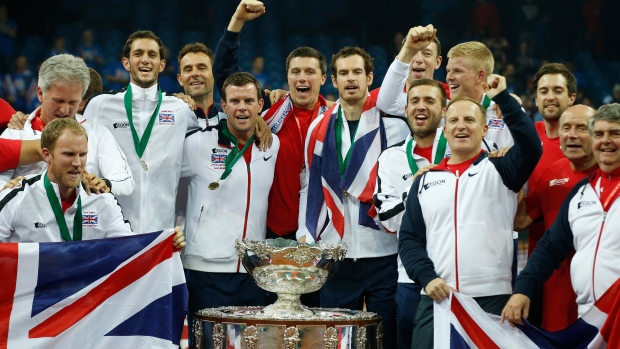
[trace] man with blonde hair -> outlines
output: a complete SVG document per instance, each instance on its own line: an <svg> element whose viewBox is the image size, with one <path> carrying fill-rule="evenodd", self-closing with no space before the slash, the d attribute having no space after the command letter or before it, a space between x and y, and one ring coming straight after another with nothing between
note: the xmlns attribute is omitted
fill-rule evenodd
<svg viewBox="0 0 620 349"><path fill-rule="evenodd" d="M472 41L459 44L450 49L447 55L448 61L446 68L447 72L446 81L450 88L450 94L451 98L463 96L469 97L479 102L483 106L486 111L486 123L488 127L488 131L485 140L488 150L495 148L510 146L514 143L512 137L503 120L498 114L496 105L485 93L486 80L493 73L494 61L493 55L486 45L479 42Z"/></svg>

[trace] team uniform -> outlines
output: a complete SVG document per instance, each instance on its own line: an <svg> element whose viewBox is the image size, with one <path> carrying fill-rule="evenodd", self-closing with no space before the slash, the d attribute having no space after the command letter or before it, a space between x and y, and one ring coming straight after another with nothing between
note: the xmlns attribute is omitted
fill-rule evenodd
<svg viewBox="0 0 620 349"><path fill-rule="evenodd" d="M224 119L219 125L189 134L185 140L181 176L190 178L188 207L186 225L187 244L182 257L186 271L189 296L189 316L200 309L224 306L266 305L266 292L260 289L242 265L235 251L235 240L264 240L266 232L267 198L274 176L274 170L280 146L278 137L274 135L272 146L263 153L254 141L232 167L232 171L225 179L219 180L219 188L212 190L208 186L218 181L224 172L228 161L242 150L240 146L235 153L235 144L224 134L228 127Z"/></svg>
<svg viewBox="0 0 620 349"><path fill-rule="evenodd" d="M29 176L22 183L22 187L4 191L0 195L0 242L58 242L63 241L59 232L60 230L53 211L48 199L44 185L44 179L45 173L39 175ZM82 240L96 239L134 235L128 223L124 219L120 207L112 194L87 195L81 186L76 189L81 200L82 216ZM63 212L69 233L73 231L74 217L77 211L77 204L78 200L74 200L73 204ZM58 184L52 182L51 184L58 200L60 200Z"/></svg>
<svg viewBox="0 0 620 349"><path fill-rule="evenodd" d="M427 157L420 155L414 139L410 134L405 141L387 149L379 156L378 164L377 184L373 198L381 222L387 231L398 232L405 209L406 198L409 192L414 174L408 162L408 147L411 147L411 156L418 168L422 168L435 159L446 157L447 144L441 142L443 129L439 128L436 133L434 143ZM398 261L398 283L396 293L396 312L398 348L410 348L414 317L420 297L421 286L414 283L407 275L399 256ZM439 145L441 143L445 144L444 152L438 156L437 152L441 152Z"/></svg>
<svg viewBox="0 0 620 349"><path fill-rule="evenodd" d="M410 278L424 287L434 279L440 277L449 285L464 294L475 298L485 311L499 314L511 293L512 268L514 249L512 224L517 205L517 194L535 167L541 153L540 143L531 121L506 90L495 97L501 108L509 128L516 141L515 146L502 158L489 159L483 151L477 157L460 164L447 164L447 158L439 165L416 179L407 198L406 208L399 234L400 257ZM417 310L413 344L422 348L432 347L433 329L432 314L433 300L424 295ZM470 203L475 199L476 205Z"/></svg>
<svg viewBox="0 0 620 349"><path fill-rule="evenodd" d="M360 309L365 295L367 308L383 316L384 334L384 347L394 348L396 344L395 310L394 299L397 280L397 239L394 233L385 231L375 215L369 215L374 209L372 197L376 183L376 172L377 160L382 150L405 139L410 132L405 121L397 118L381 117L374 98L369 95L358 123L336 117L340 108L339 103L313 121L308 131L305 147L305 157L304 185L300 194L300 211L297 237L306 236L308 241L319 239L331 244L345 243L348 248L347 256L338 269L321 290L321 306ZM337 150L338 138L341 138L341 155L344 160L350 150L350 162L340 170ZM340 135L335 132L340 127Z"/></svg>
<svg viewBox="0 0 620 349"><path fill-rule="evenodd" d="M539 242L523 271L519 275L514 293L520 293L529 297L532 293L535 285L544 282L570 253L575 251L570 267L572 287L577 295L578 315L582 316L607 290L620 276L620 248L620 235L618 231L620 224L620 202L618 198L620 183L620 169L608 174L599 169L587 178L576 184L563 202L555 221Z"/></svg>
<svg viewBox="0 0 620 349"><path fill-rule="evenodd" d="M135 181L135 188L131 196L118 198L126 217L131 223L133 230L138 233L145 233L170 228L174 225L175 201L180 172L184 137L188 129L199 128L196 116L183 101L175 97L163 94L160 108L155 119L148 143L141 158L136 153L128 118L124 105L125 90L100 94L90 99L84 111L84 117L91 122L102 124L111 132L120 147L124 152ZM138 137L142 140L148 123L158 104L158 84L145 89L132 83L132 98L131 102L133 121Z"/></svg>
<svg viewBox="0 0 620 349"><path fill-rule="evenodd" d="M598 163L584 171L573 170L568 159L564 158L555 162L538 178L536 187L530 188L529 194L525 197L529 217L533 220L543 216L545 231L549 229L555 220L562 203L572 188L579 182L598 169ZM541 327L548 331L557 331L565 328L577 319L577 311L576 296L572 290L570 278L570 269L572 252L569 256L545 283L543 288Z"/></svg>
<svg viewBox="0 0 620 349"><path fill-rule="evenodd" d="M117 196L130 196L134 189L135 183L125 155L118 145L111 133L104 127L91 121L87 123L85 118L78 114L75 119L84 127L88 136L88 151L86 169L89 173L93 173L110 181L112 193ZM25 122L23 130L6 129L0 137L8 139L39 140L44 126L40 118L41 109L38 108L30 114ZM0 186L14 178L31 174L38 174L48 168L45 160L37 163L20 167L0 173Z"/></svg>
<svg viewBox="0 0 620 349"><path fill-rule="evenodd" d="M9 123L11 118L16 112L9 103L5 101L6 100L0 98L0 128L4 128L7 127L8 123Z"/></svg>
<svg viewBox="0 0 620 349"><path fill-rule="evenodd" d="M16 168L19 164L22 141L20 140L14 140L0 139L0 158L3 160L0 163L0 171L4 171Z"/></svg>

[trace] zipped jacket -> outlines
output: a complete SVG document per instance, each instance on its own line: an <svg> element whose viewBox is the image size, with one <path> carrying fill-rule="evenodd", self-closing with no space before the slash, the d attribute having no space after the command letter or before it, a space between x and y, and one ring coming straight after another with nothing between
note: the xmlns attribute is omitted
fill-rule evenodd
<svg viewBox="0 0 620 349"><path fill-rule="evenodd" d="M513 222L517 204L517 194L535 167L542 153L542 149L532 121L522 110L516 101L506 90L493 98L498 103L516 144L501 158L489 159L483 151L467 170L456 175L445 167L448 159L415 180L409 194L399 236L399 251L401 259L410 278L424 287L432 280L439 277L464 294L473 297L488 296L511 293L511 269L514 251L513 244Z"/></svg>

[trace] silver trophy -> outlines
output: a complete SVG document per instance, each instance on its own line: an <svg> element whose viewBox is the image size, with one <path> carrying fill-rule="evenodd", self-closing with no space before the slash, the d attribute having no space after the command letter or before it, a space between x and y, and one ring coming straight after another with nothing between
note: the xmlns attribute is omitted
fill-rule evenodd
<svg viewBox="0 0 620 349"><path fill-rule="evenodd" d="M300 295L317 291L322 287L330 275L345 257L347 249L345 244L334 246L322 242L310 243L299 243L295 241L278 238L261 241L236 240L236 251L248 273L252 275L258 286L270 292L278 293L278 300L273 304L264 308L262 312L263 316L276 319L284 319L307 318L316 315L314 311L304 306L300 301Z"/></svg>

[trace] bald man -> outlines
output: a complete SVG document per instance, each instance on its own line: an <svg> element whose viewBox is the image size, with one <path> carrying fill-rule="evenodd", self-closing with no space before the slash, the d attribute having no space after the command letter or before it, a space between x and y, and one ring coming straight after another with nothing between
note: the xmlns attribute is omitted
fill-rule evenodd
<svg viewBox="0 0 620 349"><path fill-rule="evenodd" d="M520 201L514 224L515 230L519 231L528 227L536 218L543 217L545 232L553 224L563 202L574 185L598 169L598 165L592 151L592 140L588 131L588 122L596 110L584 105L576 105L566 109L561 115L559 122L559 133L560 147L565 157L555 162L544 171L524 199ZM570 277L570 270L571 254L554 273L544 285L543 295L541 327L549 331L557 331L566 327L577 319L577 311L576 296L572 289Z"/></svg>

